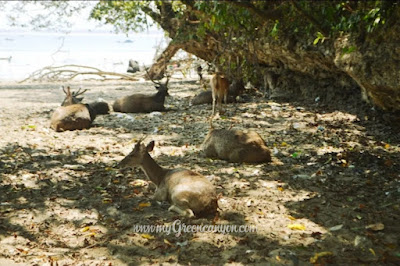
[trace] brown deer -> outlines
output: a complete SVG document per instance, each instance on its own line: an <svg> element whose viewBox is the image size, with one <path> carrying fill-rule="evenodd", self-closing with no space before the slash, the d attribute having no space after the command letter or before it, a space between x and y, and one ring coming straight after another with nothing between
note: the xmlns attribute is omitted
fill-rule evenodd
<svg viewBox="0 0 400 266"><path fill-rule="evenodd" d="M226 105L228 95L229 83L228 79L217 70L217 71L212 77L210 81L213 102L212 100L212 116L214 116L215 112L215 105L217 100L218 100L218 104L219 112L223 111L222 110L222 99Z"/></svg>
<svg viewBox="0 0 400 266"><path fill-rule="evenodd" d="M244 89L244 85L242 80L237 81L235 79L230 86L229 85L227 103L231 103L236 102L236 98L243 93ZM208 91L203 91L194 97L191 102L192 105L209 104L213 104L212 91Z"/></svg>
<svg viewBox="0 0 400 266"><path fill-rule="evenodd" d="M154 111L164 111L165 109L164 105L165 97L169 95L168 90L167 84L168 86L169 76L164 84L156 82L152 80L156 85L155 86L158 92L152 95L140 94L135 94L118 99L113 103L113 107L114 111L118 112L127 113L146 113Z"/></svg>
<svg viewBox="0 0 400 266"><path fill-rule="evenodd" d="M140 142L144 139L137 142L131 153L122 160L119 165L121 167L140 166L146 175L157 187L156 191L153 198L158 201L168 201L171 205L168 210L177 212L180 215L189 217L216 214L218 205L216 192L214 187L209 180L200 174L186 169L166 169L157 164L153 158L148 154L154 149L154 141L152 141L146 146Z"/></svg>
<svg viewBox="0 0 400 266"><path fill-rule="evenodd" d="M271 154L264 141L258 133L254 131L250 131L219 129L215 129L211 128L202 145L202 149L206 156L212 158L217 158L231 162L236 162L240 163L244 162L249 163L254 163L271 162Z"/></svg>
<svg viewBox="0 0 400 266"><path fill-rule="evenodd" d="M57 132L69 130L77 130L89 128L92 122L96 116L96 111L89 105L80 103L83 98L76 98L87 90L81 91L81 89L74 93L71 93L70 87L68 87L66 92L63 86L63 91L65 92L66 96L61 106L56 109L52 115L50 127L57 131Z"/></svg>
<svg viewBox="0 0 400 266"><path fill-rule="evenodd" d="M62 87L61 87L66 95L66 96L61 105L62 106L67 106L69 105L81 103L83 99L83 97L79 97L79 99L77 96L81 95L87 91L87 89L86 89L82 91L80 87L77 92L71 92L70 87L68 86L66 91L63 85ZM108 114L110 110L108 103L107 103L103 101L94 101L96 102L89 103L90 107L96 111L96 115L104 114Z"/></svg>

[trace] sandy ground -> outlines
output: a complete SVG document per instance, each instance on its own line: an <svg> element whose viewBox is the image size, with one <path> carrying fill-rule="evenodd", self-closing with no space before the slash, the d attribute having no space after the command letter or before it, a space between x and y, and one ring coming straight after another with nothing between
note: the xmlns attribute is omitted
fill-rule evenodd
<svg viewBox="0 0 400 266"><path fill-rule="evenodd" d="M400 171L399 136L384 125L341 110L333 111L309 104L267 101L254 91L247 90L247 102L228 105L226 114L215 120L216 128L254 129L263 137L273 153L273 162L268 164L238 164L205 158L199 148L208 130L207 118L211 111L211 105L189 106L190 99L201 89L197 81L189 79L170 81L170 95L166 101L167 112L146 114L127 114L113 113L96 117L91 129L58 133L49 128L50 116L64 98L58 84L1 84L0 89L0 265L87 265L188 264L241 265L245 264L272 265L344 264L396 265L400 264ZM221 194L219 216L212 219L186 219L167 211L169 203L159 203L150 199L155 189L140 169L124 170L116 168L116 163L129 153L135 141L146 134L147 141L156 140L156 148L151 154L161 166L170 168L183 167L199 172L208 178ZM81 86L86 89L84 102L90 102L101 98L110 103L116 98L138 92L151 93L155 91L150 82L95 81L69 82L73 89ZM183 225L230 225L235 226L246 225L257 230L249 232L179 232ZM140 232L139 225L158 225L165 232Z"/></svg>

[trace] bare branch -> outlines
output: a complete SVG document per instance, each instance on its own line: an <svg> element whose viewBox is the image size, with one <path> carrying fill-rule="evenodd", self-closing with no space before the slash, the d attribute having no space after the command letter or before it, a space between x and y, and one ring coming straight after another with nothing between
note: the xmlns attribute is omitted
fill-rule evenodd
<svg viewBox="0 0 400 266"><path fill-rule="evenodd" d="M139 73L135 75L131 75L119 73L103 71L97 68L87 66L77 65L63 65L65 66L50 67L46 67L38 70L34 72L27 78L19 82L20 83L32 80L34 81L46 79L55 80L70 80L80 75L95 75L100 76L104 79L106 79L106 76L120 77L120 78L128 80L136 81L138 80L138 76L144 73ZM86 91L77 91L74 96L78 96ZM72 67L77 69L67 69Z"/></svg>

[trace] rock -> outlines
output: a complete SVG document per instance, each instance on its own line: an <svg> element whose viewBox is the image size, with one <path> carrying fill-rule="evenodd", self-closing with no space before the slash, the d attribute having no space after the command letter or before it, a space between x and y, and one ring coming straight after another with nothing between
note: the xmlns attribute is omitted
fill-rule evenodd
<svg viewBox="0 0 400 266"><path fill-rule="evenodd" d="M127 71L129 73L135 73L139 71L140 71L140 69L138 61L136 61L131 59L130 61L129 59L129 65Z"/></svg>

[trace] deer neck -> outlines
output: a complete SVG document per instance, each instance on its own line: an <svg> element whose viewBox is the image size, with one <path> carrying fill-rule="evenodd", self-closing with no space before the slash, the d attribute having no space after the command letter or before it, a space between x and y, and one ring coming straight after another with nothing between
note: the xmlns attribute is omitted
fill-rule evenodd
<svg viewBox="0 0 400 266"><path fill-rule="evenodd" d="M158 187L162 181L165 177L168 171L168 169L163 168L155 162L155 161L148 153L144 159L143 158L143 163L141 166L147 177Z"/></svg>

